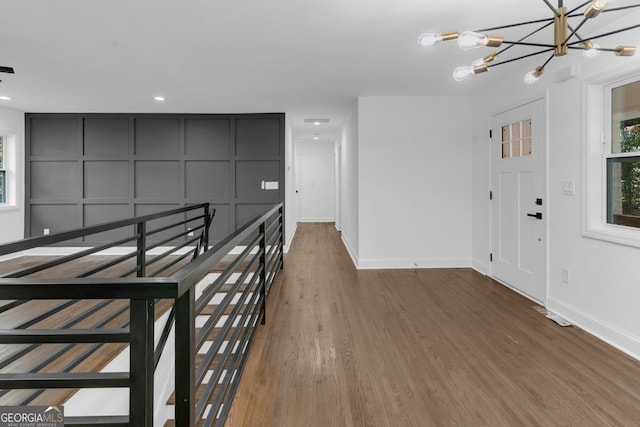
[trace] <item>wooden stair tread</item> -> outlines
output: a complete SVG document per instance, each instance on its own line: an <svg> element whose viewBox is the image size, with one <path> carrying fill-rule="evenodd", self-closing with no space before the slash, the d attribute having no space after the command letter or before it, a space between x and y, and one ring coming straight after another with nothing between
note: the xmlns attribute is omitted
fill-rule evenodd
<svg viewBox="0 0 640 427"><path fill-rule="evenodd" d="M70 320L86 315L85 319L66 327L70 329L91 329L99 327L109 329L119 328L129 323L128 300L78 300L65 308L56 309L67 300L54 301L50 300L31 300L0 314L0 323L3 329L13 329L37 317L41 314L52 311L48 317L31 325L26 329L58 329L68 324ZM19 353L24 349L30 349L28 353L20 355L18 359L1 368L3 373L45 372L62 372L79 357L88 350L93 350L89 356L72 368L70 372L98 372L102 369L127 347L125 343L101 344L96 350L93 344L50 344L32 345L28 344L0 346L0 363ZM59 405L64 403L76 391L69 389L49 389L37 391L40 393L27 404ZM16 405L22 403L33 394L33 390L12 390L0 396L0 405ZM33 259L21 260L9 267L4 263L0 263L3 270L15 271L42 261L42 257L26 257ZM158 319L172 307L174 300L159 300L155 306L155 318ZM46 363L47 359L57 351L61 352L56 358ZM104 323L111 315L113 318ZM89 313L90 309L96 312Z"/></svg>
<svg viewBox="0 0 640 427"><path fill-rule="evenodd" d="M203 308L199 315L204 316L208 316L212 315L219 306L214 304L209 304ZM222 314L225 315L230 315L236 306L235 304L230 304L224 308ZM239 310L238 313L240 315L244 313L247 307L251 306L245 302Z"/></svg>
<svg viewBox="0 0 640 427"><path fill-rule="evenodd" d="M209 384L202 384L198 387L197 387L195 395L196 401L200 399L203 395L205 390L208 385ZM167 405L175 405L175 391L169 398L167 401ZM206 403L212 403L211 400L215 399L215 387L209 402ZM228 375L228 371L227 373L224 375Z"/></svg>

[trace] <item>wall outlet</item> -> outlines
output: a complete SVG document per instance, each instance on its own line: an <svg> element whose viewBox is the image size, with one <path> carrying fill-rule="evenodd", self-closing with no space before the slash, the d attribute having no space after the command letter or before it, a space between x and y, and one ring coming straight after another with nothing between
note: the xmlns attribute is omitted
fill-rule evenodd
<svg viewBox="0 0 640 427"><path fill-rule="evenodd" d="M49 235L50 233L50 229L48 228L44 228L43 233L43 235Z"/></svg>
<svg viewBox="0 0 640 427"><path fill-rule="evenodd" d="M566 268L562 268L561 271L561 281L564 283L569 284L570 282L570 273L568 269Z"/></svg>

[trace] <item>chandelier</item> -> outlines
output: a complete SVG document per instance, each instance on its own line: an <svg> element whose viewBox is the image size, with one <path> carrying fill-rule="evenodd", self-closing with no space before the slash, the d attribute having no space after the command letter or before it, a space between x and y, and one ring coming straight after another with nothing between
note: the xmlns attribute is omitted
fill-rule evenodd
<svg viewBox="0 0 640 427"><path fill-rule="evenodd" d="M494 67L545 53L552 53L546 61L527 73L524 78L525 83L531 85L538 81L542 75L548 63L555 57L564 56L571 50L581 50L585 58L594 58L600 51L611 52L618 56L633 56L637 51L637 46L620 45L613 48L602 47L593 41L601 38L640 27L638 24L586 38L581 38L578 32L587 21L596 17L602 12L615 12L640 7L640 4L614 8L608 7L614 0L589 0L570 10L563 5L563 0L558 0L558 6L554 7L548 0L542 0L553 12L554 17L471 31L421 34L418 39L418 46L427 47L443 42L456 40L460 49L467 50L485 46L497 48L505 45L507 46L475 61L469 66L457 67L453 72L454 79L458 81L464 80L472 75L485 72ZM515 41L505 41L502 36L485 34L486 32L540 23L541 26ZM538 49L537 51L497 62L498 57L514 46L525 46ZM553 44L546 44L529 41L529 38L553 24L554 35ZM580 23L574 27L569 23L569 18L582 17ZM578 11L584 7L583 12Z"/></svg>

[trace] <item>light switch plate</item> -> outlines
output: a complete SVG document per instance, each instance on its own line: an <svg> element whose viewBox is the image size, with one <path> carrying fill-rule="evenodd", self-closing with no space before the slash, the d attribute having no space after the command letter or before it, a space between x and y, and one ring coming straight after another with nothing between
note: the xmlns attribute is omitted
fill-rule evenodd
<svg viewBox="0 0 640 427"><path fill-rule="evenodd" d="M562 194L565 195L574 195L574 181L568 180L564 181L562 181Z"/></svg>

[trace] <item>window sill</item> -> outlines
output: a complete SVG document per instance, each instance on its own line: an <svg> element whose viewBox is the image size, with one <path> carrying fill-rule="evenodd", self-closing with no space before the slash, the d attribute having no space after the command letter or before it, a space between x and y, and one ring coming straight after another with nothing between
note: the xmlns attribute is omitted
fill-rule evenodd
<svg viewBox="0 0 640 427"><path fill-rule="evenodd" d="M623 245L640 248L640 229L606 224L608 225L603 225L597 226L593 226L583 231L583 235L587 237Z"/></svg>

